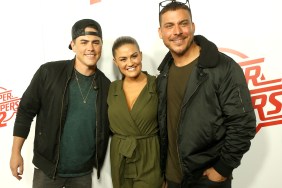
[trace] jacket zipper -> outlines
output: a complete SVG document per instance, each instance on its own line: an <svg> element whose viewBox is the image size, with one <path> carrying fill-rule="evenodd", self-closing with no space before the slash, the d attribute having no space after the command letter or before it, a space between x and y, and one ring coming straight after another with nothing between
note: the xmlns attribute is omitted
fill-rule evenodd
<svg viewBox="0 0 282 188"><path fill-rule="evenodd" d="M199 83L196 87L191 96L187 101L186 103L181 106L179 119L178 122L177 131L178 129L177 134L177 152L180 164L180 168L181 168L182 175L184 175L183 169L182 166L182 158L180 157L179 150L179 142L178 144L179 138L180 125L182 112L184 106L189 102L190 98L194 96L195 92L197 91L199 87L205 80L201 80L203 81Z"/></svg>
<svg viewBox="0 0 282 188"><path fill-rule="evenodd" d="M179 152L179 136L178 131L177 132L177 138L176 143L177 141L177 148L176 146L177 152L177 153L179 161L179 164L181 171L183 177L184 172L183 174L182 162ZM177 130L178 130L179 130L180 122L180 115L178 121L177 126ZM180 113L182 110L181 108L181 110Z"/></svg>
<svg viewBox="0 0 282 188"><path fill-rule="evenodd" d="M62 100L61 112L60 121L59 135L58 146L58 151L56 163L54 172L53 177L53 179L55 179L57 171L58 163L59 163L60 153L60 146L61 138L62 126L61 122L62 124L62 116L64 105L64 100L68 84L71 78L70 76L69 78L66 85L65 86L65 87L63 95L64 96Z"/></svg>
<svg viewBox="0 0 282 188"><path fill-rule="evenodd" d="M176 145L177 152L179 163L180 169L183 177L183 171L181 163L182 165L182 161L179 154L179 147L178 143L179 137L178 131L177 131L177 135L175 136L177 136L176 140L177 146ZM166 72L166 74L165 72L163 76L166 80L166 86L168 81L168 79L167 81L168 77L168 72ZM180 116L179 115L177 126L177 130L179 129ZM182 108L181 106L180 114L181 114ZM167 99L167 95L166 93L166 97Z"/></svg>
<svg viewBox="0 0 282 188"><path fill-rule="evenodd" d="M97 168L97 172L99 175L99 171L98 156L98 152L97 154L98 150L98 144L97 146L98 140L98 129L97 127L98 123L97 116L98 118L97 112L98 114L97 108L98 96L98 92L97 90L96 97L96 106L95 104L96 111L96 128L95 126L96 132L96 144L95 142L96 147L95 156Z"/></svg>

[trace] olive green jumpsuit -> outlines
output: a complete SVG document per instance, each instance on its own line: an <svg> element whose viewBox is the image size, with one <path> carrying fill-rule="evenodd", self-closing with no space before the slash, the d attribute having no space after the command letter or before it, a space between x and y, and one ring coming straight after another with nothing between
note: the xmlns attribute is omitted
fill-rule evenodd
<svg viewBox="0 0 282 188"><path fill-rule="evenodd" d="M130 110L127 104L125 95L122 86L122 80L112 82L109 90L108 101L109 108L108 111L110 124L110 128L113 133L110 149L111 169L113 188L160 188L163 181L160 168L160 155L158 131L157 118L157 107L158 99L156 91L155 79L156 78L147 74L147 83L139 95L132 109Z"/></svg>

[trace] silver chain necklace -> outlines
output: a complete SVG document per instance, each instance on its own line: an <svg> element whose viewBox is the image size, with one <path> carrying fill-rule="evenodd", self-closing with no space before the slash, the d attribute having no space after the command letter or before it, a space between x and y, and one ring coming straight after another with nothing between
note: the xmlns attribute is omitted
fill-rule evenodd
<svg viewBox="0 0 282 188"><path fill-rule="evenodd" d="M85 97L84 96L81 89L77 75L76 71L77 72L75 69L74 73L75 71L75 75L78 86L82 97L84 103L88 102L87 101L87 99L93 84L95 76L93 76L93 79L90 86L88 91Z"/></svg>

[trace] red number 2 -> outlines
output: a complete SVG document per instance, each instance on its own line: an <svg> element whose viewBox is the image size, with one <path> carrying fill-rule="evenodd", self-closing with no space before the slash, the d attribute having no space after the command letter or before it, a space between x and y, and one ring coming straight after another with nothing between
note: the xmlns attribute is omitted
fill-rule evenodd
<svg viewBox="0 0 282 188"><path fill-rule="evenodd" d="M3 123L5 118L6 118L6 112L0 112L0 127L3 127L7 125L6 123Z"/></svg>

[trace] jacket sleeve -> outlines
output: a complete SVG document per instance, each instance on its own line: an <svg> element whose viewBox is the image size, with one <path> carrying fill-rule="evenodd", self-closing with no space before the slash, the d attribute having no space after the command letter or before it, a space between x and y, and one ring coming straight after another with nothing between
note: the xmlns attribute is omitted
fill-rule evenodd
<svg viewBox="0 0 282 188"><path fill-rule="evenodd" d="M16 136L20 137L27 138L27 137L29 133L31 124L34 118L37 114L40 108L40 98L42 89L42 84L40 74L41 76L41 69L43 68L39 68L34 75L29 85L25 91L22 97L18 108L14 126L13 135Z"/></svg>
<svg viewBox="0 0 282 188"><path fill-rule="evenodd" d="M251 144L251 139L253 139L256 133L256 119L254 111L252 104L250 93L248 88L244 74L240 66L235 62L229 64L230 66L223 81L220 86L218 94L219 101L225 118L223 124L226 128L226 132L225 141L223 146L221 152L220 160L214 165L215 170L227 178L232 172L234 168L238 167L243 156L249 149Z"/></svg>

